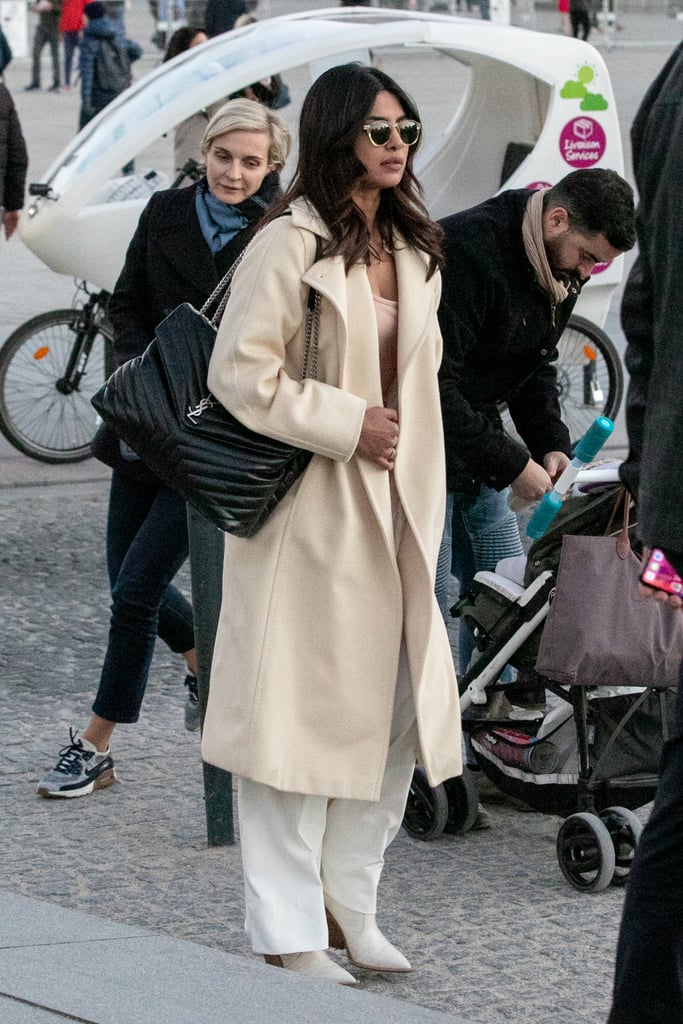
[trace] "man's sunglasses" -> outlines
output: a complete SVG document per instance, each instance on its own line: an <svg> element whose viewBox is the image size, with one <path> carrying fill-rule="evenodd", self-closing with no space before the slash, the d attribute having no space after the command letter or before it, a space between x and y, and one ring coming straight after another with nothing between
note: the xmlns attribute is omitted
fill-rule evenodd
<svg viewBox="0 0 683 1024"><path fill-rule="evenodd" d="M411 146L417 143L421 132L421 123L412 119L403 118L393 124L384 119L375 119L363 125L363 129L366 133L372 145L378 147L386 145L390 140L393 128L397 129L401 141L406 145Z"/></svg>

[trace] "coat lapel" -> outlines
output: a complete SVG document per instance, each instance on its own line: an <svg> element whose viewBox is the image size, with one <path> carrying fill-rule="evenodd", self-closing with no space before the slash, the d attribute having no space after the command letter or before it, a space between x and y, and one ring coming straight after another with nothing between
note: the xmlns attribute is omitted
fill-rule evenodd
<svg viewBox="0 0 683 1024"><path fill-rule="evenodd" d="M416 250L407 246L399 238L395 252L395 260L398 282L399 304L399 320L397 362L399 389L409 366L425 337L428 311L414 299L415 293L424 295L424 289L415 286L424 282L426 274L426 266L424 260Z"/></svg>
<svg viewBox="0 0 683 1024"><path fill-rule="evenodd" d="M211 253L201 231L197 217L194 212L195 188L178 191L178 202L169 213L168 221L159 225L157 243L179 275L186 280L195 288L203 292L217 283L218 275Z"/></svg>

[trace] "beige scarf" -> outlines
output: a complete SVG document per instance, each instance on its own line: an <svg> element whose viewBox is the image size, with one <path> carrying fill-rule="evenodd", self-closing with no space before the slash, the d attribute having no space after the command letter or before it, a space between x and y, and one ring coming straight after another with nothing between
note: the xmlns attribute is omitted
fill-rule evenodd
<svg viewBox="0 0 683 1024"><path fill-rule="evenodd" d="M523 219L522 229L523 241L527 257L534 268L540 286L550 296L553 307L563 302L569 296L569 290L567 286L553 276L547 257L543 237L543 197L547 189L539 189L532 194L527 203Z"/></svg>

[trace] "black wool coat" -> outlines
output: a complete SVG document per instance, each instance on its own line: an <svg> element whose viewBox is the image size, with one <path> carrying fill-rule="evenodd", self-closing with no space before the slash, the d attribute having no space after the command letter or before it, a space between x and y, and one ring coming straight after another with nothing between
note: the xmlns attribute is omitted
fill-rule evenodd
<svg viewBox="0 0 683 1024"><path fill-rule="evenodd" d="M630 446L629 457L621 468L622 479L639 500L639 530L645 543L683 553L683 292L683 188L683 47L681 43L650 88L636 116L631 133L634 171L639 197L637 219L639 254L628 279L621 310L622 324L627 338L626 365L631 377L627 398L627 423Z"/></svg>
<svg viewBox="0 0 683 1024"><path fill-rule="evenodd" d="M572 282L568 299L553 308L549 296L539 286L523 245L522 224L525 208L531 193L526 190L509 190L477 206L440 221L445 233L443 283L439 319L445 349L439 377L445 438L448 490L476 492L481 483L500 491L523 471L530 454L539 464L549 451L571 452L569 433L561 419L555 369L551 364L557 357L557 343L579 295L580 283ZM497 407L499 402L506 402L524 446L503 431Z"/></svg>
<svg viewBox="0 0 683 1024"><path fill-rule="evenodd" d="M185 188L164 190L153 194L141 216L135 233L128 248L124 266L109 302L109 315L114 331L114 348L119 365L141 354L153 338L156 326L180 303L187 301L199 309L253 235L259 216L240 232L214 257L201 231L195 207L195 195L202 182ZM270 173L257 194L270 203L278 191L278 174Z"/></svg>

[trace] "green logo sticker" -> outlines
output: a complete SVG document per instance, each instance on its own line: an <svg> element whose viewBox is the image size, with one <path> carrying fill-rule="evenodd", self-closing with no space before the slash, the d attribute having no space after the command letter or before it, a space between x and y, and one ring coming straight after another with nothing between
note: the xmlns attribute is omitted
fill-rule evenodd
<svg viewBox="0 0 683 1024"><path fill-rule="evenodd" d="M559 93L562 99L581 99L580 109L584 111L602 111L608 109L608 102L602 94L590 91L589 87L593 82L595 75L595 69L587 64L579 67L576 80L567 80Z"/></svg>

